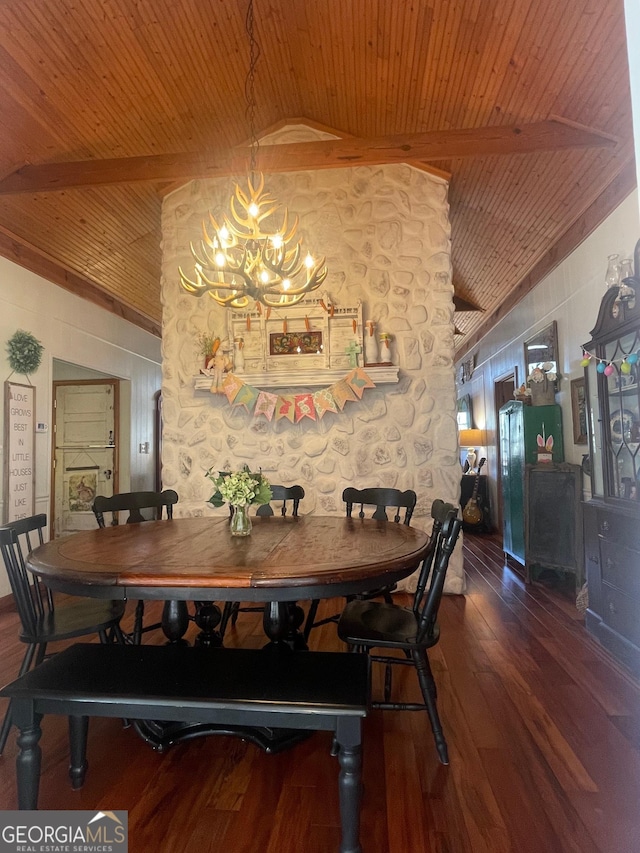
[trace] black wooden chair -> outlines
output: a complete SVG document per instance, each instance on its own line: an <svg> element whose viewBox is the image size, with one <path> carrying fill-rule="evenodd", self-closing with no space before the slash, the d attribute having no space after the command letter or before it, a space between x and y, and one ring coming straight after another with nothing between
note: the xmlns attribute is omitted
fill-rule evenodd
<svg viewBox="0 0 640 853"><path fill-rule="evenodd" d="M271 485L272 498L270 503L261 505L257 509L256 515L260 517L270 517L275 515L272 502L282 502L280 508L276 507L280 515L286 516L288 512L290 503L292 517L297 517L299 513L299 505L305 494L303 487L298 485L289 486ZM241 606L240 602L225 602L219 630L220 636L223 637L230 620L232 627L236 624L239 612L263 612L263 606Z"/></svg>
<svg viewBox="0 0 640 853"><path fill-rule="evenodd" d="M173 505L178 502L178 494L173 490L169 489L161 492L143 491L116 494L108 497L102 496L96 496L92 508L100 528L105 528L104 513L111 513L111 526L117 526L119 522L119 512L128 512L126 524L162 519L163 508L166 508L167 519L171 519L173 515ZM143 633L161 628L161 623L155 623L147 626L143 626L144 608L144 602L139 600L136 606L133 633L128 637L134 645L140 644ZM149 510L146 516L142 514L141 510Z"/></svg>
<svg viewBox="0 0 640 853"><path fill-rule="evenodd" d="M45 657L48 643L97 634L103 643L113 639L124 641L118 624L125 610L125 602L95 599L77 599L55 605L52 592L34 575L26 568L26 558L31 551L44 542L43 532L47 525L47 515L39 514L0 527L0 548L21 624L19 639L27 646L19 672L20 676L27 672L34 662L37 667ZM0 755L3 751L11 726L12 718L10 705L5 715L0 732Z"/></svg>
<svg viewBox="0 0 640 853"><path fill-rule="evenodd" d="M409 526L417 500L416 493L411 490L401 491L397 489L380 487L370 488L359 490L348 486L343 492L342 498L345 503L346 516L351 518L353 513L354 505L359 505L358 518L366 518L365 507L376 507L370 517L375 519L388 521L392 512L392 520L396 523L402 523ZM307 641L312 629L332 622L337 623L341 614L335 614L319 620L315 620L320 600L314 599L311 603L305 623L304 636ZM391 594L396 587L392 585L387 587L374 589L356 597L364 599L383 597L386 602L392 604ZM355 597L347 597L347 602Z"/></svg>
<svg viewBox="0 0 640 853"><path fill-rule="evenodd" d="M449 561L458 537L461 525L456 506L435 500L432 507L433 527L429 543L429 549L421 567L417 587L411 609L384 602L354 600L347 604L338 623L338 635L352 650L369 653L371 660L385 663L384 701L372 701L372 707L385 710L427 710L441 764L448 764L448 751L437 709L437 690L426 651L437 644L440 634L437 618ZM391 702L392 665L411 665L416 669L424 704ZM370 653L373 648L403 651L404 657Z"/></svg>

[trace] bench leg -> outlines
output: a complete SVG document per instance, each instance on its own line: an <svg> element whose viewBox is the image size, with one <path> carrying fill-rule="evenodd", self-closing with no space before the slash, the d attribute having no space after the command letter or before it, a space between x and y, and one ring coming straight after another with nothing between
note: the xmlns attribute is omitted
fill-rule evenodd
<svg viewBox="0 0 640 853"><path fill-rule="evenodd" d="M69 735L70 755L69 776L74 790L81 788L84 783L88 764L86 760L86 754L87 738L89 718L86 716L69 716Z"/></svg>
<svg viewBox="0 0 640 853"><path fill-rule="evenodd" d="M339 794L341 821L341 837L340 853L363 853L359 840L360 817L361 781L361 719L340 719L337 726L335 739L338 750L338 760L340 765L339 782Z"/></svg>
<svg viewBox="0 0 640 853"><path fill-rule="evenodd" d="M42 715L35 712L33 701L29 700L15 699L13 703L13 721L19 729L17 741L19 752L16 759L16 763L18 798L18 809L23 810L33 810L37 809L41 763L41 751L39 743L42 732L40 725Z"/></svg>

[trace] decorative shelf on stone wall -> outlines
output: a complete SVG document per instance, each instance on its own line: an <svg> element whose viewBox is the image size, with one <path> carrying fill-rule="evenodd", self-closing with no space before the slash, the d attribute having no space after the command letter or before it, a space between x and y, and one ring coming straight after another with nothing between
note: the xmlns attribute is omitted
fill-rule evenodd
<svg viewBox="0 0 640 853"><path fill-rule="evenodd" d="M293 370L289 371L259 372L247 373L233 372L237 377L247 384L260 388L317 387L329 386L345 378L351 369L347 367L338 369ZM373 367L364 366L364 371L376 385L387 384L395 384L399 382L399 368L393 364ZM194 387L196 391L209 391L212 383L212 377L200 375L194 378Z"/></svg>

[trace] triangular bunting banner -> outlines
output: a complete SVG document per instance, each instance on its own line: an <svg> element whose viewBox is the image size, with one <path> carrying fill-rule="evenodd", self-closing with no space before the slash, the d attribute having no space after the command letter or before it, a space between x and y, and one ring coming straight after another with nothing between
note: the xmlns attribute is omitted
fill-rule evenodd
<svg viewBox="0 0 640 853"><path fill-rule="evenodd" d="M278 399L278 396L265 391L260 391L256 403L254 411L254 416L263 415L270 421L272 420Z"/></svg>
<svg viewBox="0 0 640 853"><path fill-rule="evenodd" d="M331 386L330 385L330 390L340 410L342 411L347 401L354 401L358 399L348 383L344 379L339 382Z"/></svg>
<svg viewBox="0 0 640 853"><path fill-rule="evenodd" d="M297 423L306 417L315 420L321 420L325 413L343 411L346 402L361 400L365 389L377 387L362 367L354 367L341 381L315 392L298 395L276 395L249 385L232 373L227 373L222 383L222 391L232 406L242 406L255 417L263 415L270 421L286 418L291 422Z"/></svg>
<svg viewBox="0 0 640 853"><path fill-rule="evenodd" d="M348 384L360 399L361 399L366 388L374 388L375 384L365 372L363 368L358 367L349 372L345 380Z"/></svg>
<svg viewBox="0 0 640 853"><path fill-rule="evenodd" d="M305 417L316 420L316 413L312 393L301 395L295 395L295 421L296 423Z"/></svg>
<svg viewBox="0 0 640 853"><path fill-rule="evenodd" d="M233 403L238 393L245 383L230 372L224 378L222 387L229 403Z"/></svg>
<svg viewBox="0 0 640 853"><path fill-rule="evenodd" d="M257 388L243 383L242 387L238 392L233 402L233 406L244 406L248 412L251 412L256 402L258 396L260 392Z"/></svg>
<svg viewBox="0 0 640 853"><path fill-rule="evenodd" d="M295 415L295 400L293 395L278 395L275 411L275 417L276 421L285 418L293 423Z"/></svg>
<svg viewBox="0 0 640 853"><path fill-rule="evenodd" d="M337 413L338 410L336 402L329 387L313 393L313 401L319 420L323 417L326 412L332 412Z"/></svg>

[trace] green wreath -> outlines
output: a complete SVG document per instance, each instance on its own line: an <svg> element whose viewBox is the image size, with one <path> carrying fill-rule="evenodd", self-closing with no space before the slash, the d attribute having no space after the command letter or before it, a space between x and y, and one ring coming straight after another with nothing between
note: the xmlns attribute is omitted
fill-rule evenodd
<svg viewBox="0 0 640 853"><path fill-rule="evenodd" d="M9 365L14 372L27 375L36 371L40 365L44 347L31 333L21 330L17 330L7 343L7 349Z"/></svg>

